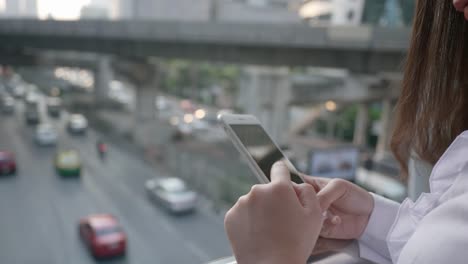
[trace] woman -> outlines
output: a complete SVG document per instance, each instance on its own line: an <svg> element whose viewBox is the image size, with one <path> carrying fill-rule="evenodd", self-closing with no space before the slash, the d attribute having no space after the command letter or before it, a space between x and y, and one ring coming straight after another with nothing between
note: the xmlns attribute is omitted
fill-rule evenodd
<svg viewBox="0 0 468 264"><path fill-rule="evenodd" d="M468 110L468 21L468 0L418 0L412 38L405 70L402 90L397 107L397 118L391 146L404 174L414 170L408 162L415 165L427 163L433 166L429 181L430 193L424 193L414 202L408 199L399 204L365 191L347 181L322 179L307 177L308 184L297 185L290 182L288 170L280 162L272 169L272 183L261 186L254 186L249 194L240 198L234 207L227 213L225 221L226 230L238 263L299 263L304 264L313 250L328 250L349 240L358 239L360 257L379 263L468 263L468 182ZM329 212L329 216L323 221L322 212Z"/></svg>

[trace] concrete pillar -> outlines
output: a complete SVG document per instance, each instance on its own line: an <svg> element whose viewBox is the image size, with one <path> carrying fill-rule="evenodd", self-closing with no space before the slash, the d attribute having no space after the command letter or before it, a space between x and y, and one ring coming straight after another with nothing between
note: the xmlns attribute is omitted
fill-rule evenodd
<svg viewBox="0 0 468 264"><path fill-rule="evenodd" d="M114 78L113 71L111 67L111 58L107 56L103 56L98 59L98 64L94 73L94 84L95 100L97 103L105 101L108 99L109 84Z"/></svg>
<svg viewBox="0 0 468 264"><path fill-rule="evenodd" d="M284 67L270 67L248 66L243 69L243 77L241 78L240 91L238 101L238 106L246 111L246 113L254 115L260 120L267 131L280 144L285 143L287 137L289 126L289 105L291 98L291 85L289 69Z"/></svg>
<svg viewBox="0 0 468 264"><path fill-rule="evenodd" d="M331 139L335 139L335 135L334 134L336 126L336 117L334 113L330 113L327 117L327 122L326 120L327 126L327 138Z"/></svg>
<svg viewBox="0 0 468 264"><path fill-rule="evenodd" d="M380 124L380 132L376 148L374 159L376 160L380 160L384 159L387 153L391 131L392 109L392 103L390 99L384 99L382 103L382 110Z"/></svg>
<svg viewBox="0 0 468 264"><path fill-rule="evenodd" d="M367 130L369 122L369 105L365 103L360 103L358 106L358 110L356 119L355 123L354 134L353 143L354 145L362 147L366 145L367 134Z"/></svg>
<svg viewBox="0 0 468 264"><path fill-rule="evenodd" d="M209 11L210 21L215 22L218 20L219 4L219 0L211 0L210 3L210 9Z"/></svg>
<svg viewBox="0 0 468 264"><path fill-rule="evenodd" d="M136 98L135 111L136 119L142 120L155 119L156 115L155 99L158 91L159 81L159 67L156 65L149 65L151 73L148 78L139 85L136 90Z"/></svg>

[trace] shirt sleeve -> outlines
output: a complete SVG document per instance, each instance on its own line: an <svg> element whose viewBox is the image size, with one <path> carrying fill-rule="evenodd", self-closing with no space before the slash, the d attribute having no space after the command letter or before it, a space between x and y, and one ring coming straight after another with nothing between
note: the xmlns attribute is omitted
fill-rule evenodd
<svg viewBox="0 0 468 264"><path fill-rule="evenodd" d="M374 201L374 208L372 212L367 226L364 232L358 240L359 250L360 257L377 263L392 263L390 254L387 246L386 239L387 235L390 230L397 215L399 207L398 203L374 194L372 194Z"/></svg>

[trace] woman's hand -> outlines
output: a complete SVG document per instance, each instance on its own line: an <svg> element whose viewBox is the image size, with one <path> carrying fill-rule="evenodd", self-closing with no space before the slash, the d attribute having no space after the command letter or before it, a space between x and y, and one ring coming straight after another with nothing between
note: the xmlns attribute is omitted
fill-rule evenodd
<svg viewBox="0 0 468 264"><path fill-rule="evenodd" d="M372 195L356 185L344 180L338 179L328 179L306 176L304 176L305 180L315 188L318 193L317 196L322 210L328 212L328 216L324 222L320 235L322 238L341 239L356 239L360 237L364 231L366 227L374 207L374 201Z"/></svg>
<svg viewBox="0 0 468 264"><path fill-rule="evenodd" d="M464 13L465 19L468 20L468 0L454 0L453 2L455 7L457 10L458 11Z"/></svg>
<svg viewBox="0 0 468 264"><path fill-rule="evenodd" d="M314 189L310 184L292 185L288 169L283 163L279 162L272 167L271 176L271 183L262 185L255 185L247 195L241 197L238 201L227 213L225 219L225 228L238 264L264 263L273 264L280 263L305 264L314 247L322 226L322 212Z"/></svg>

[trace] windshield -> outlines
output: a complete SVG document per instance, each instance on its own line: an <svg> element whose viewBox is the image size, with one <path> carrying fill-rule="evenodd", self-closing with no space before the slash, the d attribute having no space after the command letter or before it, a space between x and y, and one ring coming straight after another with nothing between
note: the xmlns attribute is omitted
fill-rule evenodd
<svg viewBox="0 0 468 264"><path fill-rule="evenodd" d="M63 154L60 154L59 159L59 161L63 164L75 164L79 163L79 159L77 154L71 153L67 153Z"/></svg>
<svg viewBox="0 0 468 264"><path fill-rule="evenodd" d="M52 130L54 130L52 126L48 125L40 125L37 130L39 131L37 132L44 133L50 133L54 131Z"/></svg>
<svg viewBox="0 0 468 264"><path fill-rule="evenodd" d="M12 159L11 155L7 154L0 153L0 161L8 161L12 160Z"/></svg>
<svg viewBox="0 0 468 264"><path fill-rule="evenodd" d="M112 227L105 227L96 229L96 235L99 236L105 236L114 234L118 234L122 232L120 228L116 226Z"/></svg>
<svg viewBox="0 0 468 264"><path fill-rule="evenodd" d="M80 124L85 122L87 121L83 118L85 117L77 116L72 116L71 121L71 122L76 123L80 123Z"/></svg>
<svg viewBox="0 0 468 264"><path fill-rule="evenodd" d="M176 194L185 193L189 191L183 183L176 183L174 184L167 184L163 185L163 188L169 193Z"/></svg>
<svg viewBox="0 0 468 264"><path fill-rule="evenodd" d="M272 163L283 152L298 171L323 177L339 177L397 201L407 198L407 184L399 179L399 168L389 149L395 107L403 74L401 66L409 45L415 0L70 0L0 0L0 152L14 153L14 162L0 162L0 263L36 264L97 263L90 255L94 252L77 231L80 219L88 219L92 215L113 215L128 238L125 247L124 259L111 259L111 263L198 264L233 255L224 227L224 214L259 181L249 165L250 160L257 160L267 176ZM263 126L261 131L244 126L235 128L246 143L250 156L238 151L217 118L221 114L254 114ZM259 132L266 133L272 138L267 141L261 140ZM98 234L107 234L117 231L104 229Z"/></svg>

